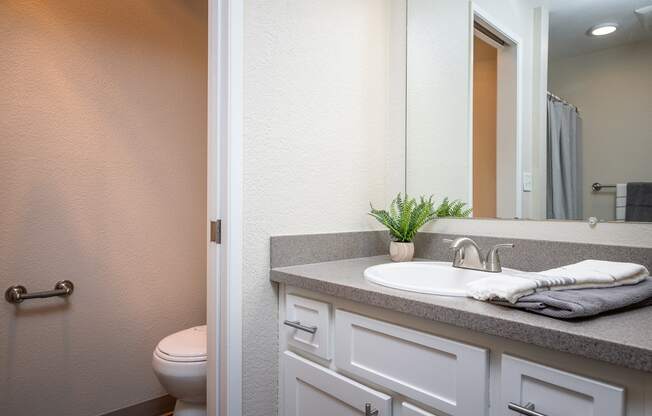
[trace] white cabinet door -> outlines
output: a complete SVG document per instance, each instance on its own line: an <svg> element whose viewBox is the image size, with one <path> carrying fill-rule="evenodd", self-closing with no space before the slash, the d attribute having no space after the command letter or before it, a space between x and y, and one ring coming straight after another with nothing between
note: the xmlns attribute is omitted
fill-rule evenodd
<svg viewBox="0 0 652 416"><path fill-rule="evenodd" d="M401 415L399 416L436 416L407 402L402 402L400 407L401 411Z"/></svg>
<svg viewBox="0 0 652 416"><path fill-rule="evenodd" d="M488 414L488 350L388 323L338 309L335 315L335 363L338 369L363 378L444 413L454 416L482 416Z"/></svg>
<svg viewBox="0 0 652 416"><path fill-rule="evenodd" d="M624 416L624 389L604 383L507 355L503 355L501 369L502 401L500 410L498 414L508 416L516 416L520 414L528 414L527 410L532 410L546 416ZM522 410L523 406L531 409ZM510 404L515 409L509 409Z"/></svg>
<svg viewBox="0 0 652 416"><path fill-rule="evenodd" d="M284 401L285 410L281 414L285 416L365 416L365 404L370 404L372 412L378 410L377 416L391 416L392 408L391 397L363 385L312 362L302 358L291 352L284 352L283 361L285 378Z"/></svg>

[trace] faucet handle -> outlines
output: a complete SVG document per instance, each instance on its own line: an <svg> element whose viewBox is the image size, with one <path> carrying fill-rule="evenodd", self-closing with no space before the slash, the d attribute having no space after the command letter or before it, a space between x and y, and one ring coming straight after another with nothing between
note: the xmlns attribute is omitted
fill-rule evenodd
<svg viewBox="0 0 652 416"><path fill-rule="evenodd" d="M486 271L493 272L501 272L502 268L500 260L498 253L499 249L504 248L514 248L516 244L512 243L505 243L503 244L498 244L492 247L487 254L485 263L485 267Z"/></svg>
<svg viewBox="0 0 652 416"><path fill-rule="evenodd" d="M450 244L451 244L455 241L453 239L445 238L441 240L443 241L442 242Z"/></svg>

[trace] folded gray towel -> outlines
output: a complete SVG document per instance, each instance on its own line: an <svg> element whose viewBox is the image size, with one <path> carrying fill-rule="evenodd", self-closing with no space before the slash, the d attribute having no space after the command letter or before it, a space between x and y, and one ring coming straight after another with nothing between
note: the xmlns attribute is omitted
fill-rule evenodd
<svg viewBox="0 0 652 416"><path fill-rule="evenodd" d="M634 308L652 305L652 279L649 278L637 284L608 288L549 291L543 291L522 297L514 304L507 302L499 301L491 302L497 304L525 310L560 319L570 319L597 315L609 311L626 308Z"/></svg>
<svg viewBox="0 0 652 416"><path fill-rule="evenodd" d="M652 182L631 182L627 184L626 211L626 221L632 221L647 222L652 221Z"/></svg>

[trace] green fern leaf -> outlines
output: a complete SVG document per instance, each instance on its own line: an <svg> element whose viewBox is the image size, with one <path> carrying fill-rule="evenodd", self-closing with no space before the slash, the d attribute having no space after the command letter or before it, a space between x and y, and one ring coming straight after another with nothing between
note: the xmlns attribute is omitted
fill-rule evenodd
<svg viewBox="0 0 652 416"><path fill-rule="evenodd" d="M428 199L422 196L418 203L415 198L410 198L407 194L403 195L399 193L396 198L392 201L388 210L377 210L372 205L369 214L375 218L388 229L393 240L403 242L411 242L420 228L429 222L437 218L437 213L432 200L432 196Z"/></svg>

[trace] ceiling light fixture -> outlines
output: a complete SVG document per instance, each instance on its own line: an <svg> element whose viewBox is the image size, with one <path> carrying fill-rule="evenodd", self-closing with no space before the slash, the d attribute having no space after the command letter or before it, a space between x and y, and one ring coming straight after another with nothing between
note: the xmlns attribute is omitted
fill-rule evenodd
<svg viewBox="0 0 652 416"><path fill-rule="evenodd" d="M614 23L603 23L590 28L587 33L591 36L603 36L611 34L615 32L618 28L618 24Z"/></svg>

